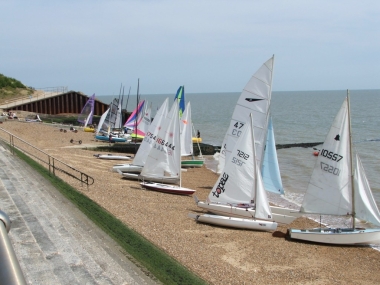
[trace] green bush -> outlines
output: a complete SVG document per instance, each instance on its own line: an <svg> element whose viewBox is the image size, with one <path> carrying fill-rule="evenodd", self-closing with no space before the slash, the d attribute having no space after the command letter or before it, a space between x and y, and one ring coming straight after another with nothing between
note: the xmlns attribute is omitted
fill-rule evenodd
<svg viewBox="0 0 380 285"><path fill-rule="evenodd" d="M19 81L13 78L7 77L2 74L0 74L0 88L5 88L9 87L14 88L28 88L24 85Z"/></svg>

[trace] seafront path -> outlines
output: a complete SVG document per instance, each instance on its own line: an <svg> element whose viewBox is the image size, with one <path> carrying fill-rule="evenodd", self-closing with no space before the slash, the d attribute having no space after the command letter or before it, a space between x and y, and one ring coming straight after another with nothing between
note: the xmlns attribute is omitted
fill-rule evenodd
<svg viewBox="0 0 380 285"><path fill-rule="evenodd" d="M12 222L9 236L27 284L39 284L43 285L60 284L160 284L151 278L142 270L127 258L127 254L110 238L64 197L47 181L22 160L12 154L0 144L0 209L9 216Z"/></svg>

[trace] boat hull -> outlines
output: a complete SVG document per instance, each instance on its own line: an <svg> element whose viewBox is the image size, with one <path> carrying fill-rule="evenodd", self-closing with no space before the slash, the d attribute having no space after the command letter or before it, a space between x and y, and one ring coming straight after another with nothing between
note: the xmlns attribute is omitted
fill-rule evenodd
<svg viewBox="0 0 380 285"><path fill-rule="evenodd" d="M204 163L204 160L182 160L181 163L181 167L202 167Z"/></svg>
<svg viewBox="0 0 380 285"><path fill-rule="evenodd" d="M122 172L137 173L141 173L142 167L143 166L139 166L131 164L116 164L118 165L114 165L112 169L113 172L120 172L117 170L120 170Z"/></svg>
<svg viewBox="0 0 380 285"><path fill-rule="evenodd" d="M275 231L277 228L277 223L270 221L239 218L222 216L218 215L212 215L206 214L198 215L189 213L189 217L194 219L198 222L206 223L225 227L229 227L241 229L257 230L264 231Z"/></svg>
<svg viewBox="0 0 380 285"><path fill-rule="evenodd" d="M111 142L126 142L126 138L120 137L112 137L111 140ZM106 136L96 135L95 138L97 140L105 141L109 141L109 137Z"/></svg>
<svg viewBox="0 0 380 285"><path fill-rule="evenodd" d="M231 217L244 218L252 218L255 214L255 210L251 207L238 207L224 204L208 203L200 201L197 201L197 205L202 208L212 213L219 215ZM294 221L297 217L293 216L289 216L272 212L272 217L273 221L278 223L285 224L289 224Z"/></svg>
<svg viewBox="0 0 380 285"><path fill-rule="evenodd" d="M153 177L141 176L141 175L137 173L132 173L124 172L120 174L125 178L135 180L141 180L145 181L162 183L173 184L178 184L180 180L179 177Z"/></svg>
<svg viewBox="0 0 380 285"><path fill-rule="evenodd" d="M117 160L131 160L132 158L131 156L115 155L110 154L106 154L102 155L103 154L96 154L98 155L93 155L96 157L100 159Z"/></svg>
<svg viewBox="0 0 380 285"><path fill-rule="evenodd" d="M191 189L178 186L174 185L170 185L158 183L148 182L144 182L140 183L140 185L145 188L152 191L156 191L166 193L180 195L192 195L196 190Z"/></svg>
<svg viewBox="0 0 380 285"><path fill-rule="evenodd" d="M380 229L365 229L359 228L355 229L323 228L315 228L313 229L289 229L288 232L290 238L300 240L318 243L332 244L345 245L359 245L380 244Z"/></svg>
<svg viewBox="0 0 380 285"><path fill-rule="evenodd" d="M88 127L84 127L84 132L90 132L94 133L95 131L95 129L93 128Z"/></svg>

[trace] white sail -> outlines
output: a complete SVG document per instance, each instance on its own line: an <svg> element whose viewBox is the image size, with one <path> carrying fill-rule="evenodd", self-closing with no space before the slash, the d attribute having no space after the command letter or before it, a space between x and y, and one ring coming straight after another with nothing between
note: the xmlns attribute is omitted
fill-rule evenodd
<svg viewBox="0 0 380 285"><path fill-rule="evenodd" d="M137 152L133 161L133 165L135 165L144 166L146 161L147 156L151 149L153 145L153 138L158 135L159 130L161 127L161 121L163 117L166 117L168 110L168 99L167 97L157 112L154 119L151 123L147 132Z"/></svg>
<svg viewBox="0 0 380 285"><path fill-rule="evenodd" d="M107 117L110 110L109 107L102 115L99 121L98 127L96 133L97 134L99 134L102 130L106 132L107 132L108 126L106 126L104 122L105 122L106 117Z"/></svg>
<svg viewBox="0 0 380 285"><path fill-rule="evenodd" d="M280 194L284 194L284 191L282 183L277 155L275 140L274 136L274 132L271 118L269 118L268 128L267 133L267 139L264 154L262 169L262 174L265 190L273 193Z"/></svg>
<svg viewBox="0 0 380 285"><path fill-rule="evenodd" d="M342 105L340 110L337 115L326 138L316 162L300 211L307 213L327 214L336 215L343 215L352 214L352 204L351 165L350 142L350 133L348 107L347 97Z"/></svg>
<svg viewBox="0 0 380 285"><path fill-rule="evenodd" d="M190 102L188 102L186 106L185 110L180 121L181 133L181 155L184 156L193 155L192 129L191 107L191 106Z"/></svg>
<svg viewBox="0 0 380 285"><path fill-rule="evenodd" d="M89 123L91 118L92 118L92 111L90 111L90 112L86 119L85 118L85 122L84 127L87 127L88 123Z"/></svg>
<svg viewBox="0 0 380 285"><path fill-rule="evenodd" d="M115 124L117 120L118 114L119 101L116 97L111 103L109 108L109 112L107 117L106 117L104 122L105 128L105 129L110 130L112 131L115 127Z"/></svg>
<svg viewBox="0 0 380 285"><path fill-rule="evenodd" d="M156 136L151 137L153 146L150 151L146 160L146 162L141 172L141 176L146 178L151 177L159 178L162 177L180 177L180 173L181 169L180 164L180 136L178 103L175 101L169 113L162 119L159 130Z"/></svg>
<svg viewBox="0 0 380 285"><path fill-rule="evenodd" d="M272 216L263 183L260 170L257 163L255 147L254 130L254 124L251 114L249 121L241 129L241 135L233 148L231 154L228 158L222 173L209 194L208 199L210 202L228 204L254 204L256 207L255 218L271 220Z"/></svg>
<svg viewBox="0 0 380 285"><path fill-rule="evenodd" d="M380 226L380 216L378 208L372 194L369 183L366 177L359 155L356 156L355 183L355 209L356 217L363 220L373 223L375 225Z"/></svg>
<svg viewBox="0 0 380 285"><path fill-rule="evenodd" d="M121 100L118 100L118 105L116 113L116 117L114 125L115 128L121 128L122 126L122 121L121 110L122 112Z"/></svg>
<svg viewBox="0 0 380 285"><path fill-rule="evenodd" d="M138 124L137 129L138 130L137 133L139 135L145 136L145 135L147 132L151 123L151 105L148 106L147 101L146 104L142 119L140 123Z"/></svg>
<svg viewBox="0 0 380 285"><path fill-rule="evenodd" d="M227 131L221 147L221 151L219 157L219 162L217 172L221 173L223 169L225 162L228 158L237 140L241 133L241 129L243 126L248 115L252 113L254 120L254 129L256 140L256 148L257 154L256 158L261 168L266 138L268 119L268 114L270 106L272 86L272 82L274 62L274 55L260 67L245 86L236 104L229 127Z"/></svg>
<svg viewBox="0 0 380 285"><path fill-rule="evenodd" d="M267 197L266 190L265 190L261 174L261 172L258 166L255 168L257 169L256 176L256 184L257 182L256 189L255 214L255 218L267 220L273 220L271 211Z"/></svg>

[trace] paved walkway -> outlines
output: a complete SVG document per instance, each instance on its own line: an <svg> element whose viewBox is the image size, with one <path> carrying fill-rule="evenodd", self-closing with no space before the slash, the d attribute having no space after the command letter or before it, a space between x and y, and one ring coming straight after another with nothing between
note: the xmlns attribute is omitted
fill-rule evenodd
<svg viewBox="0 0 380 285"><path fill-rule="evenodd" d="M0 144L0 209L10 217L12 224L9 235L26 280L27 284L40 284L45 285L62 284L157 284L136 266L128 260L120 247L65 198L47 181L23 161L13 155Z"/></svg>

